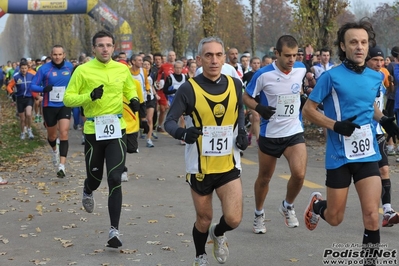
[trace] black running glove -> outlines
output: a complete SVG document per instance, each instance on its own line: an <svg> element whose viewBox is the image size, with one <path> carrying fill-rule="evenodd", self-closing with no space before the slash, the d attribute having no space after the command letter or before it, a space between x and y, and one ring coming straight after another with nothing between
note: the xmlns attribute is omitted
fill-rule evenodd
<svg viewBox="0 0 399 266"><path fill-rule="evenodd" d="M100 86L94 89L93 90L90 95L90 96L93 102L94 101L98 99L101 99L103 94L103 86L105 85L100 85Z"/></svg>
<svg viewBox="0 0 399 266"><path fill-rule="evenodd" d="M275 113L276 108L271 106L266 106L259 104L255 107L255 111L259 113L264 119L269 120L271 116Z"/></svg>
<svg viewBox="0 0 399 266"><path fill-rule="evenodd" d="M355 129L356 128L360 129L360 127L358 124L352 123L357 117L356 115L343 121L339 121L335 122L333 130L338 133L345 136L351 136Z"/></svg>
<svg viewBox="0 0 399 266"><path fill-rule="evenodd" d="M46 92L47 93L53 90L53 85L47 85L47 86L43 88L43 92Z"/></svg>
<svg viewBox="0 0 399 266"><path fill-rule="evenodd" d="M395 123L395 117L391 117L383 116L380 120L379 122L380 124L384 129L388 136L387 139L388 142L392 137L393 142L396 143L396 137L398 137L399 139L399 128Z"/></svg>
<svg viewBox="0 0 399 266"><path fill-rule="evenodd" d="M236 138L236 146L241 150L245 150L248 146L248 140L246 131L243 129L239 129L238 132L238 134Z"/></svg>
<svg viewBox="0 0 399 266"><path fill-rule="evenodd" d="M176 131L175 135L177 139L184 140L187 144L191 144L195 143L199 136L203 134L201 130L199 128L193 127L191 127L186 129L184 128L178 128Z"/></svg>
<svg viewBox="0 0 399 266"><path fill-rule="evenodd" d="M138 112L140 109L140 103L138 98L136 96L134 99L133 97L130 101L129 106L133 112ZM142 118L144 118L143 116Z"/></svg>

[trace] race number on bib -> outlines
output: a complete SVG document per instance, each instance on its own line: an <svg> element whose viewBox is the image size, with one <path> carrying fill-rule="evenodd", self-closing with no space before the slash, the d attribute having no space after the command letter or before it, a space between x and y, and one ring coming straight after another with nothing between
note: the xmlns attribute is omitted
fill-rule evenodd
<svg viewBox="0 0 399 266"><path fill-rule="evenodd" d="M55 87L54 85L53 88L49 93L49 95L50 101L55 102L63 102L63 98L65 93L65 86Z"/></svg>
<svg viewBox="0 0 399 266"><path fill-rule="evenodd" d="M350 137L344 136L344 140L345 154L347 158L351 160L363 158L368 157L376 153L374 149L373 140L374 140L373 135L370 124L364 125L359 129L356 129Z"/></svg>
<svg viewBox="0 0 399 266"><path fill-rule="evenodd" d="M116 115L105 115L101 116L95 117L95 128L96 140L101 141L99 140L104 140L120 138L122 137L121 132L120 122L118 116Z"/></svg>
<svg viewBox="0 0 399 266"><path fill-rule="evenodd" d="M202 147L202 156L223 156L228 155L231 153L233 146L233 124L228 126L203 126Z"/></svg>
<svg viewBox="0 0 399 266"><path fill-rule="evenodd" d="M298 99L298 94L292 94L290 95L278 95L276 110L276 116L279 118L295 118L299 116L299 112L300 102Z"/></svg>

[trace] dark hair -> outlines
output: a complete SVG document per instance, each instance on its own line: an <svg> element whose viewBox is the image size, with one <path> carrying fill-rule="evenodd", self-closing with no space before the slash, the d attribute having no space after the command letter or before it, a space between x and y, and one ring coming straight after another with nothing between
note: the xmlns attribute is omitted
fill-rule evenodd
<svg viewBox="0 0 399 266"><path fill-rule="evenodd" d="M357 22L349 22L341 26L341 27L337 32L337 39L334 44L338 47L338 56L341 61L343 61L346 57L346 52L344 52L341 48L341 43L345 43L345 33L350 29L363 29L367 32L368 36L369 46L371 47L375 47L376 43L375 38L375 33L373 29L372 25L368 20L368 18L364 18Z"/></svg>
<svg viewBox="0 0 399 266"><path fill-rule="evenodd" d="M28 66L28 64L26 60L21 60L19 65L20 67L25 65Z"/></svg>
<svg viewBox="0 0 399 266"><path fill-rule="evenodd" d="M140 56L141 57L139 54L133 54L130 58L130 62L134 60L136 60L136 58Z"/></svg>
<svg viewBox="0 0 399 266"><path fill-rule="evenodd" d="M161 57L162 59L163 55L160 53L154 53L153 56L153 58L157 57Z"/></svg>
<svg viewBox="0 0 399 266"><path fill-rule="evenodd" d="M252 57L250 60L250 64L252 64L253 60L262 60L260 58L255 56L256 57Z"/></svg>
<svg viewBox="0 0 399 266"><path fill-rule="evenodd" d="M287 46L289 48L293 48L298 47L298 43L296 39L293 36L289 35L282 35L278 40L276 44L276 49L279 54L283 51L282 50L283 46Z"/></svg>
<svg viewBox="0 0 399 266"><path fill-rule="evenodd" d="M55 48L62 48L64 53L65 51L65 50L63 46L58 44L57 44L53 46L51 50L51 55L53 51Z"/></svg>
<svg viewBox="0 0 399 266"><path fill-rule="evenodd" d="M151 57L149 56L144 56L143 58L143 62L146 61L150 62L151 64Z"/></svg>
<svg viewBox="0 0 399 266"><path fill-rule="evenodd" d="M110 32L106 30L101 30L99 31L93 36L92 41L92 45L95 46L96 44L96 39L99 38L108 37L112 38L112 42L113 46L115 44L115 40L113 34Z"/></svg>
<svg viewBox="0 0 399 266"><path fill-rule="evenodd" d="M266 58L270 58L272 57L268 55L264 55L262 58L262 63Z"/></svg>
<svg viewBox="0 0 399 266"><path fill-rule="evenodd" d="M322 52L328 52L331 56L331 50L329 48L325 47L320 50L320 54L321 56Z"/></svg>

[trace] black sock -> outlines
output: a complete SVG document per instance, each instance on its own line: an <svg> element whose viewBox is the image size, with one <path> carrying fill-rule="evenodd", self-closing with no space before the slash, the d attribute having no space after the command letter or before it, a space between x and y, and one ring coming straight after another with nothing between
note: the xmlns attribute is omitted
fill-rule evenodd
<svg viewBox="0 0 399 266"><path fill-rule="evenodd" d="M59 148L60 156L65 157L67 157L68 150L69 144L68 140L60 140L60 144Z"/></svg>
<svg viewBox="0 0 399 266"><path fill-rule="evenodd" d="M376 250L380 249L379 248L378 246L380 242L380 233L379 229L375 231L374 231L366 229L364 230L363 241L363 246L362 250L364 250L364 255L365 253L364 260L364 265L373 266L377 265L376 264L377 257L375 255Z"/></svg>
<svg viewBox="0 0 399 266"><path fill-rule="evenodd" d="M382 204L387 204L391 203L391 180L389 179L381 179L382 185Z"/></svg>
<svg viewBox="0 0 399 266"><path fill-rule="evenodd" d="M215 236L222 236L226 231L230 231L234 229L235 228L230 227L226 222L223 215L220 219L219 224L216 225L214 232Z"/></svg>
<svg viewBox="0 0 399 266"><path fill-rule="evenodd" d="M318 201L313 204L313 211L317 214L319 214L322 219L325 220L324 213L324 211L327 207L327 201L325 200L320 200Z"/></svg>
<svg viewBox="0 0 399 266"><path fill-rule="evenodd" d="M50 146L53 148L56 146L56 140L52 141L51 141L48 139L47 139Z"/></svg>
<svg viewBox="0 0 399 266"><path fill-rule="evenodd" d="M200 232L195 226L195 224L194 224L192 232L195 247L196 251L196 257L197 257L201 255L206 254L205 249L206 242L208 237L208 231L205 233Z"/></svg>

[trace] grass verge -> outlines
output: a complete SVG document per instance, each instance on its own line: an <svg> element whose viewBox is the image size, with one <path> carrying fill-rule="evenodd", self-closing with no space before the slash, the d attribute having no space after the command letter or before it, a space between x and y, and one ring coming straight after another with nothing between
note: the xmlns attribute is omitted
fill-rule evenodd
<svg viewBox="0 0 399 266"><path fill-rule="evenodd" d="M0 166L5 167L9 164L15 163L20 159L34 152L38 148L44 146L46 143L44 139L40 134L40 131L36 127L36 125L32 123L32 130L35 137L32 141L27 138L24 140L20 140L20 125L19 119L16 115L16 107L8 98L5 92L1 90L0 93Z"/></svg>

